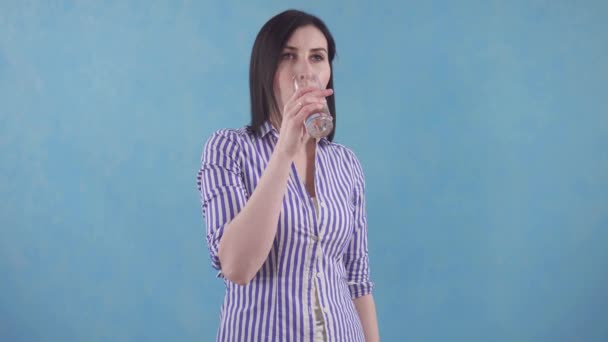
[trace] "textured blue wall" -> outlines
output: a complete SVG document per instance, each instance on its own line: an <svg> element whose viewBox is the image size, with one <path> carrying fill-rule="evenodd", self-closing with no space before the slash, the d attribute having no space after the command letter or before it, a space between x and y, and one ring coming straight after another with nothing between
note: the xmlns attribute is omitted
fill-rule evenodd
<svg viewBox="0 0 608 342"><path fill-rule="evenodd" d="M224 127L240 127L248 122L248 58L255 35L267 18L291 6L321 15L335 35L339 56L335 64L335 86L339 120L336 140L353 148L363 163L367 178L370 251L381 332L385 341L604 341L608 339L608 78L607 2L533 1L388 2L312 1L303 7L296 1L259 1L249 5L214 1L4 1L0 3L0 341L213 341L224 288L210 268L195 181L202 145L212 131Z"/></svg>

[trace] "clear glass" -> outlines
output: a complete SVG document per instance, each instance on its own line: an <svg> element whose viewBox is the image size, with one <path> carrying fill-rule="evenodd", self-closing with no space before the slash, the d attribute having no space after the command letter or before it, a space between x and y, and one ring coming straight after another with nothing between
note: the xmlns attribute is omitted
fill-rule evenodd
<svg viewBox="0 0 608 342"><path fill-rule="evenodd" d="M312 114L307 117L304 124L309 135L314 138L320 139L330 134L333 129L333 118L331 115L327 104L326 103L321 111ZM294 76L294 91L297 91L298 89L310 86L314 86L320 89L324 89L317 75L311 74L298 74Z"/></svg>

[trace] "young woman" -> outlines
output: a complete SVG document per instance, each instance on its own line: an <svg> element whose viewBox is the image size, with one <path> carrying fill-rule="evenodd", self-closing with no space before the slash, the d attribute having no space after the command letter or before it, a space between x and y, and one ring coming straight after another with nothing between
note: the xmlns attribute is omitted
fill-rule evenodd
<svg viewBox="0 0 608 342"><path fill-rule="evenodd" d="M205 145L197 178L206 225L206 236L213 267L218 270L226 285L226 294L221 310L217 341L379 341L379 335L369 270L364 178L361 165L353 152L344 146L333 142L334 131L322 138L312 138L303 124L307 118L327 106L335 124L336 114L332 68L335 46L331 33L319 18L300 11L290 10L276 15L262 27L254 43L250 67L251 125L238 129L223 129L214 133ZM321 88L308 87L294 91L294 74L315 74L321 82Z"/></svg>

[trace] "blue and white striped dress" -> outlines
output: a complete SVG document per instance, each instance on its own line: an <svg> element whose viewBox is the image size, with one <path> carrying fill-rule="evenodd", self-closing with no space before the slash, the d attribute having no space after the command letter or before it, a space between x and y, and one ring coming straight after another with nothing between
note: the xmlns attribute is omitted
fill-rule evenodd
<svg viewBox="0 0 608 342"><path fill-rule="evenodd" d="M226 286L225 298L220 311L220 322L216 341L312 341L319 323L323 324L328 341L364 341L364 333L352 299L372 293L374 285L369 276L364 176L360 163L353 152L342 145L322 139L317 142L315 169L315 187L318 212L293 164L291 170L273 245L267 259L249 285L241 286L223 278ZM260 135L256 135L248 128L219 130L212 135L205 145L197 178L206 228L206 239L210 253L212 266L222 274L218 253L218 245L227 223L239 213L259 182L278 139L278 132L267 122L262 126ZM316 294L322 310L314 310Z"/></svg>

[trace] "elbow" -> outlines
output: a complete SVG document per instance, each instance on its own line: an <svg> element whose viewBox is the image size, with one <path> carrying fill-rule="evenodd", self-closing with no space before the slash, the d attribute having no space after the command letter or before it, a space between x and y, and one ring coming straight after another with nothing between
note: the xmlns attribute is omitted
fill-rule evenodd
<svg viewBox="0 0 608 342"><path fill-rule="evenodd" d="M222 272L225 278L234 283L243 286L248 285L255 276L259 268L256 265L255 261L249 256L234 252L234 250L226 249L221 241L218 250L218 256L220 261Z"/></svg>
<svg viewBox="0 0 608 342"><path fill-rule="evenodd" d="M248 285L255 276L255 272L252 272L247 262L240 262L234 258L230 258L225 256L223 259L220 252L220 261L222 273L226 279L232 282L242 286Z"/></svg>
<svg viewBox="0 0 608 342"><path fill-rule="evenodd" d="M253 278L251 274L245 270L239 269L239 267L222 266L222 272L225 278L234 283L241 286L244 286L249 284Z"/></svg>

